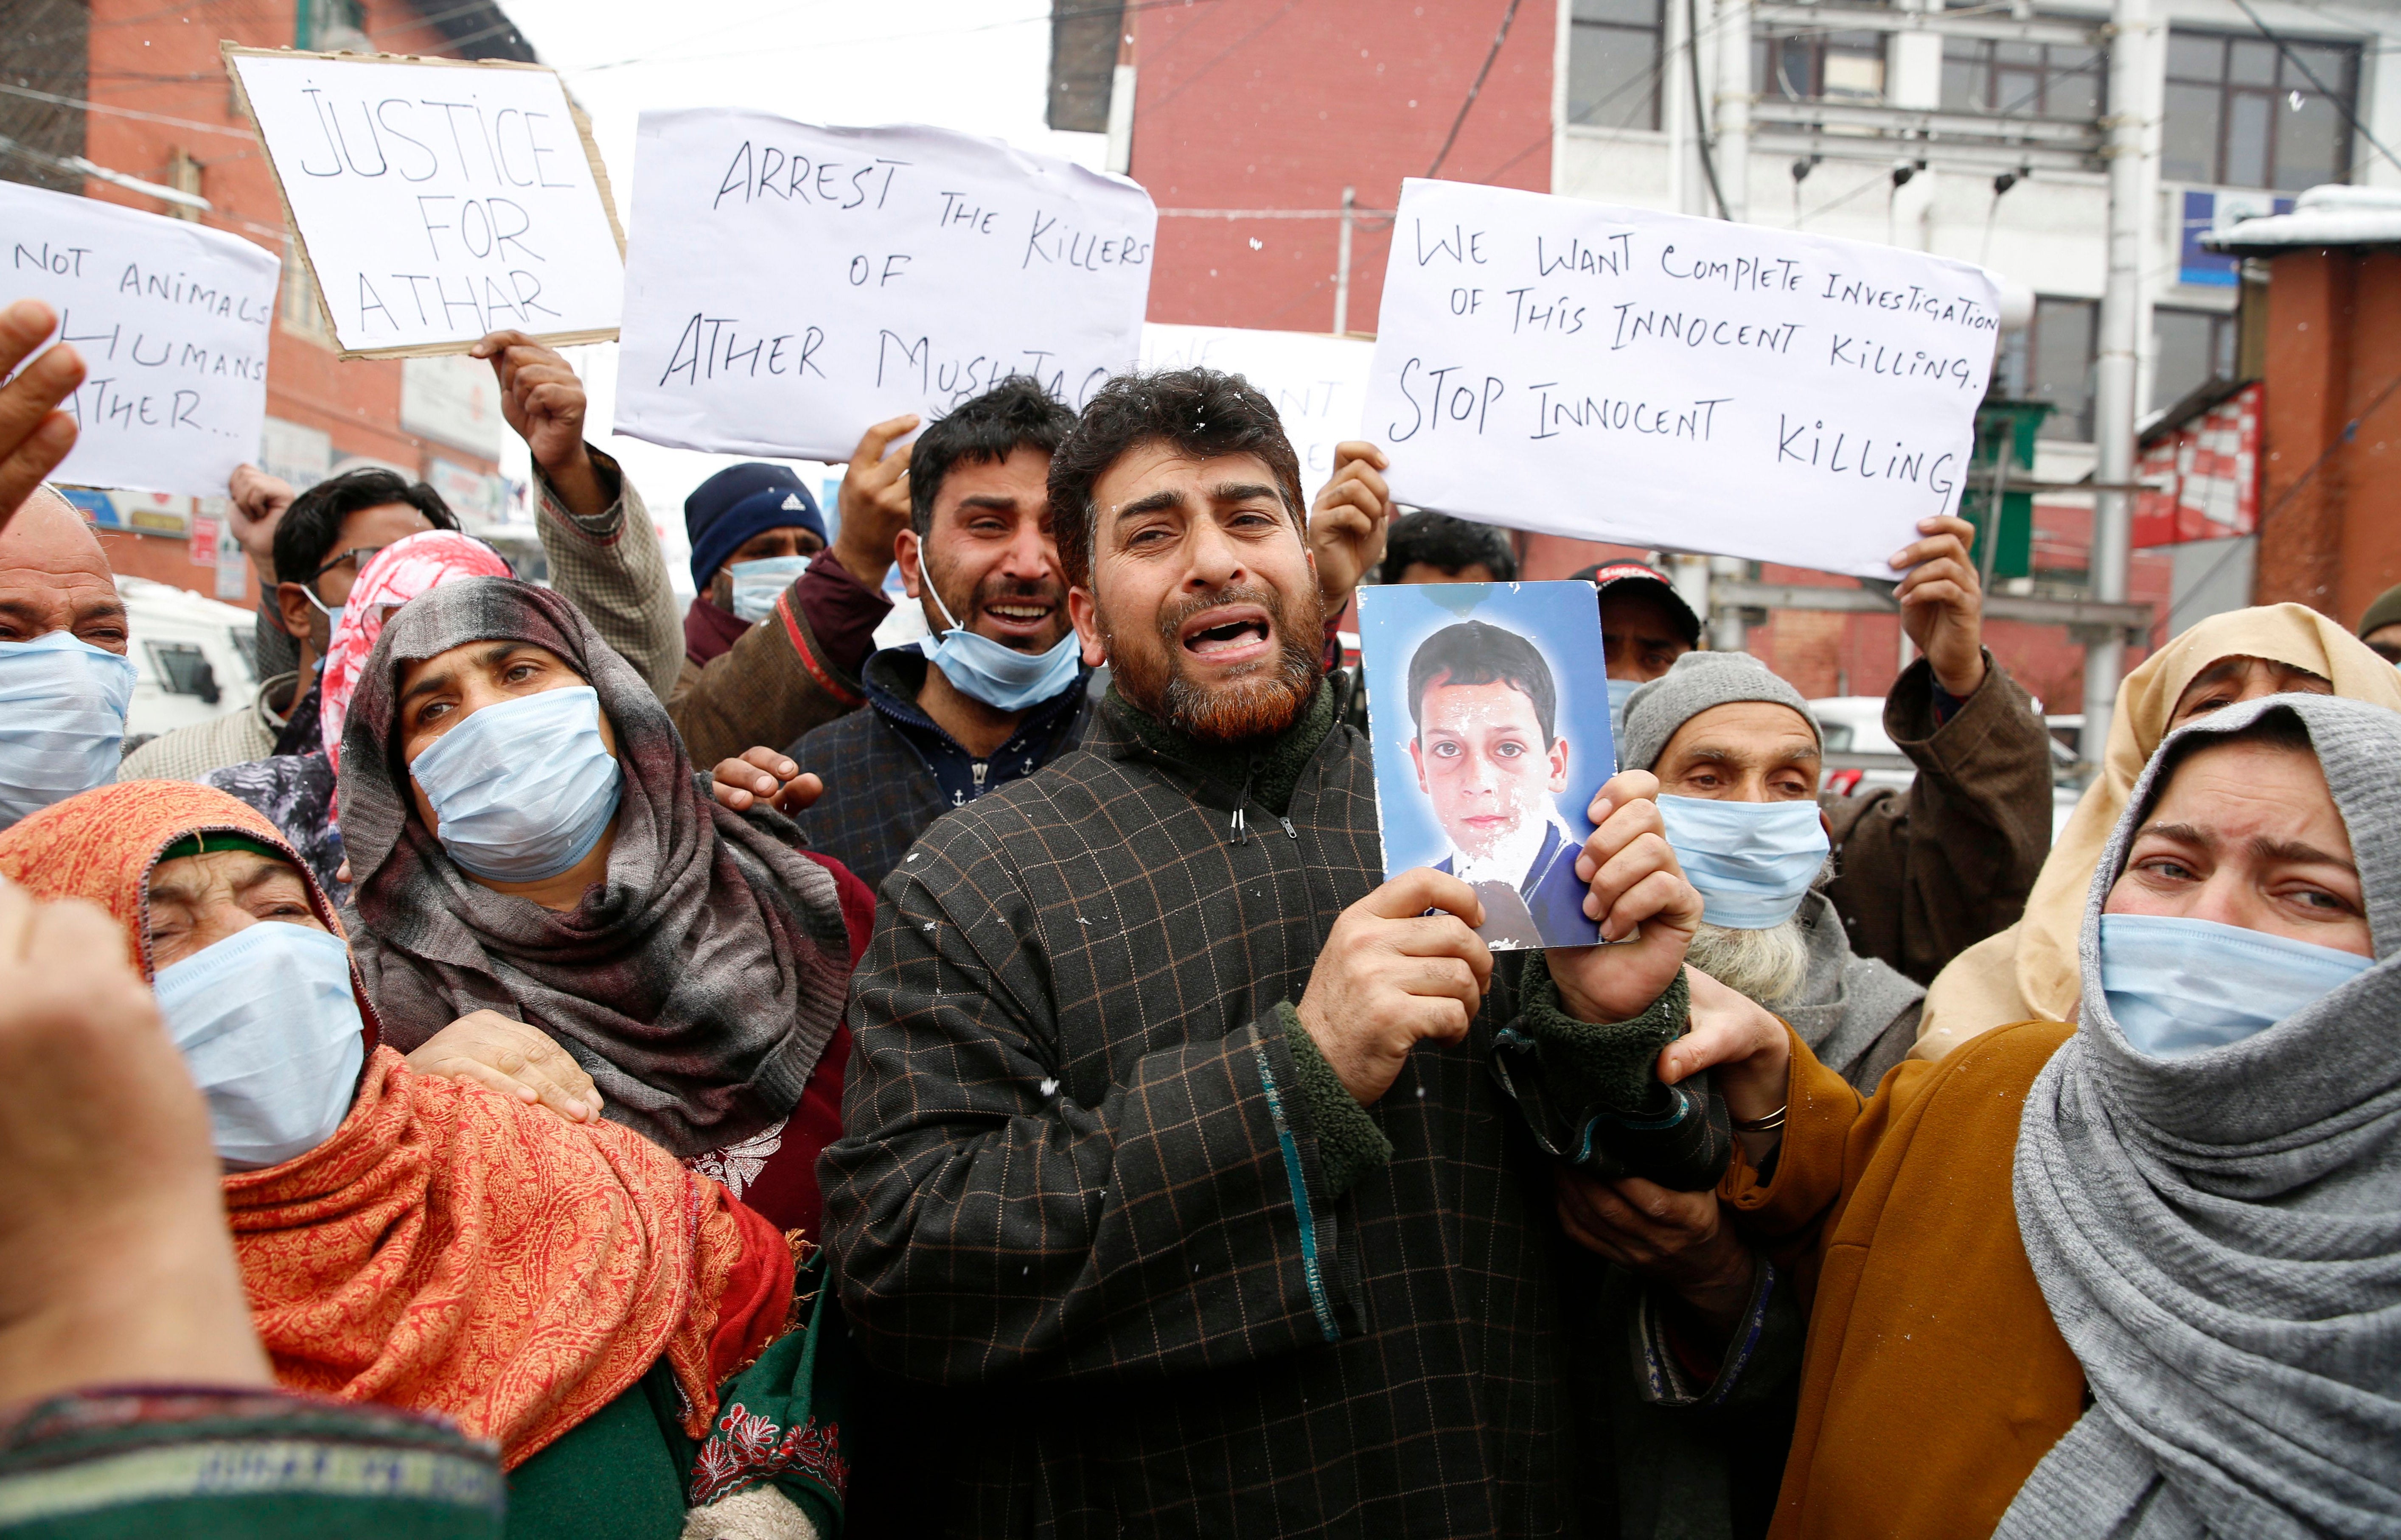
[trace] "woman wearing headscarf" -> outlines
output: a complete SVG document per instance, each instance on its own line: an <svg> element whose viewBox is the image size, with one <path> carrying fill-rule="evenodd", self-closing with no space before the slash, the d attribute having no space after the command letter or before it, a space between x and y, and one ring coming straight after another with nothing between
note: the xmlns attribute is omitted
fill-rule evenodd
<svg viewBox="0 0 2401 1540"><path fill-rule="evenodd" d="M2030 1021L1987 1033L1936 1064L1904 1062L1865 1106L1775 1023L1738 1073L1789 1053L1790 1111L1771 1182L1739 1172L1725 1194L1763 1233L1789 1240L1814 1298L1796 1427L1772 1533L1782 1540L1868 1534L2031 1537L2369 1536L2401 1530L2401 713L2321 695L2284 694L2209 714L2175 733L2135 783L2090 885L2081 933L2080 1024Z"/></svg>
<svg viewBox="0 0 2401 1540"><path fill-rule="evenodd" d="M480 577L442 584L391 616L362 671L344 729L339 810L362 926L354 947L368 992L393 1043L407 1050L455 1020L484 1010L542 1029L592 1074L610 1116L725 1183L783 1229L817 1232L816 1152L837 1134L848 1036L840 1020L855 944L871 926L872 896L839 865L793 849L794 830L774 813L724 811L693 771L663 706L638 675L560 595L522 582Z"/></svg>
<svg viewBox="0 0 2401 1540"><path fill-rule="evenodd" d="M315 699L319 739L306 753L279 755L212 771L199 779L244 801L268 818L297 849L338 907L349 903L349 884L339 876L345 853L335 812L335 783L338 769L341 728L363 665L391 612L442 582L471 576L510 577L511 569L503 556L483 541L449 530L427 530L383 547L361 570L332 630Z"/></svg>
<svg viewBox="0 0 2401 1540"><path fill-rule="evenodd" d="M285 1389L437 1414L498 1447L511 1483L512 1535L816 1534L838 1525L843 1468L830 1405L814 1405L816 1333L787 1331L795 1277L789 1244L767 1220L627 1128L572 1124L483 1087L417 1073L379 1035L333 909L288 842L256 813L224 794L193 784L135 781L60 802L0 836L0 872L44 898L89 898L112 915L206 1104L242 1285L276 1382Z"/></svg>
<svg viewBox="0 0 2401 1540"><path fill-rule="evenodd" d="M2100 768L2041 867L2020 922L1962 952L1937 975L1928 993L1912 1057L1935 1060L1974 1036L2002 1025L2030 1019L2072 1020L2082 992L2077 939L2092 872L2145 766L2169 732L2202 715L2280 690L2326 693L2401 711L2401 675L2331 620L2301 605L2288 603L2231 611L2201 620L2161 647L2127 676L2120 689Z"/></svg>

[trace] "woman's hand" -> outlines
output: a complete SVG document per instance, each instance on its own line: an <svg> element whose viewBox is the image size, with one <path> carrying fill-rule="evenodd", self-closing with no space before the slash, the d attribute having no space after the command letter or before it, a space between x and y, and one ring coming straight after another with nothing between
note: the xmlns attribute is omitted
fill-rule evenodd
<svg viewBox="0 0 2401 1540"><path fill-rule="evenodd" d="M1712 1083L1736 1122L1753 1122L1775 1115L1786 1108L1790 1080L1790 1035L1784 1024L1763 1006L1696 969L1685 968L1691 992L1690 1030L1662 1050L1656 1070L1660 1081L1671 1084L1703 1069L1713 1070ZM1780 1139L1780 1132L1747 1133L1736 1132L1754 1165L1763 1160Z"/></svg>
<svg viewBox="0 0 2401 1540"><path fill-rule="evenodd" d="M427 1075L475 1083L528 1104L537 1104L567 1122L581 1124L599 1120L605 1104L592 1079L566 1051L541 1029L487 1009L474 1011L448 1025L405 1058L410 1068Z"/></svg>

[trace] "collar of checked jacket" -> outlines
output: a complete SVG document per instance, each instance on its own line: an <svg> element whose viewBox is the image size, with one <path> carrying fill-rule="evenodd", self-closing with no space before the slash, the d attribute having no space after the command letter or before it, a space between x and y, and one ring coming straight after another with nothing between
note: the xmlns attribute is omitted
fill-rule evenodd
<svg viewBox="0 0 2401 1540"><path fill-rule="evenodd" d="M1173 729L1133 705L1111 684L1100 716L1113 729L1105 744L1092 744L1118 759L1148 759L1192 784L1192 796L1205 805L1237 810L1250 804L1260 805L1280 818L1288 812L1295 787L1341 717L1352 685L1346 675L1338 673L1322 681L1310 704L1294 726L1276 738L1232 745L1202 744Z"/></svg>

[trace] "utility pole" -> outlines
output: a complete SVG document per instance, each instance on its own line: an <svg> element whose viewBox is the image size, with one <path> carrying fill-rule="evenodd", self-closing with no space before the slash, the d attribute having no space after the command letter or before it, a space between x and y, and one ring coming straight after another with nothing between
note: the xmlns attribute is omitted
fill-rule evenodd
<svg viewBox="0 0 2401 1540"><path fill-rule="evenodd" d="M1719 83L1715 100L1716 167L1719 190L1729 220L1741 223L1748 220L1748 164L1752 89L1752 0L1719 0L1716 42Z"/></svg>
<svg viewBox="0 0 2401 1540"><path fill-rule="evenodd" d="M2092 597L2100 603L2121 603L2127 598L2133 496L2126 488L2134 479L2139 356L2147 315L2142 269L2147 248L2156 141L2152 117L2160 73L2150 0L2113 0L2108 64L2108 207L2106 282L2100 310L2095 400L2095 483L2108 490L2096 491L2089 563ZM2102 626L2086 632L2083 728L2080 754L2089 770L2096 773L2110 727L2124 665L2124 633Z"/></svg>
<svg viewBox="0 0 2401 1540"><path fill-rule="evenodd" d="M1338 241L1338 272L1336 278L1333 334L1339 336L1347 334L1355 198L1355 186L1346 185L1342 192Z"/></svg>

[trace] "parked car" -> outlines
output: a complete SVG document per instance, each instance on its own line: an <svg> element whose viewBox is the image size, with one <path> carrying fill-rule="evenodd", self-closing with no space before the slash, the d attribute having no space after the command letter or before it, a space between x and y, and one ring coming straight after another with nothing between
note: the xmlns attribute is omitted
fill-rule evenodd
<svg viewBox="0 0 2401 1540"><path fill-rule="evenodd" d="M127 722L128 749L168 729L204 721L254 703L258 683L253 655L255 618L254 612L161 582L121 574L115 581L130 613L130 657L137 669L137 683Z"/></svg>
<svg viewBox="0 0 2401 1540"><path fill-rule="evenodd" d="M1883 729L1884 697L1852 696L1809 701L1826 743L1821 790L1847 796L1881 785L1905 790L1914 780L1914 767ZM2080 715L2045 716L2051 734L2052 795L2052 836L2056 839L2081 796L2081 782L2076 748L2083 719Z"/></svg>
<svg viewBox="0 0 2401 1540"><path fill-rule="evenodd" d="M1845 696L1809 701L1810 710L1817 718L1824 743L1822 791L1849 795L1880 786L1904 790L1914 781L1914 765L1889 738L1883 728L1884 696Z"/></svg>

